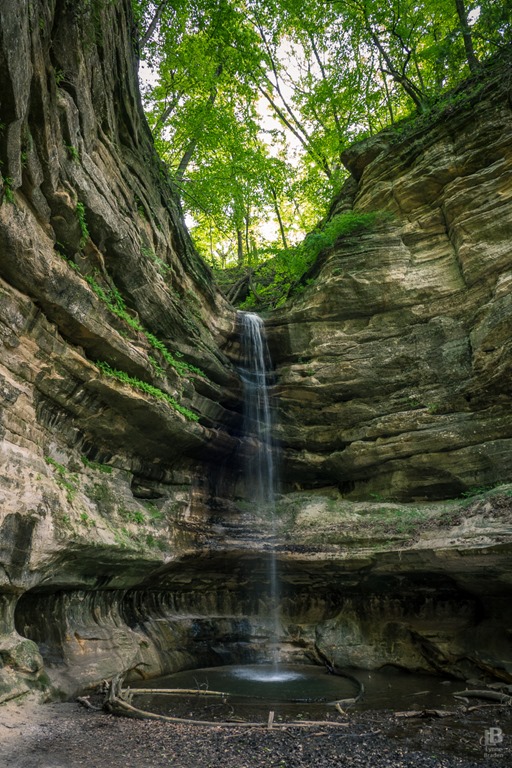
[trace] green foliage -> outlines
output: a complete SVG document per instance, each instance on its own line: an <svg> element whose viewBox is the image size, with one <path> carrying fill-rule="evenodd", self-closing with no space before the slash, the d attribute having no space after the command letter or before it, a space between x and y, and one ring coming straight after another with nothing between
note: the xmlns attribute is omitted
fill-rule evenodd
<svg viewBox="0 0 512 768"><path fill-rule="evenodd" d="M80 515L80 521L84 526L88 528L90 527L94 527L96 523L95 522L86 512L82 512Z"/></svg>
<svg viewBox="0 0 512 768"><path fill-rule="evenodd" d="M297 246L280 251L273 257L254 270L252 278L253 287L247 299L239 307L243 309L257 308L262 309L276 308L283 305L289 296L303 289L307 283L304 278L321 253L333 247L340 238L367 229L371 229L377 222L385 219L387 215L380 212L360 213L350 211L335 216L312 232Z"/></svg>
<svg viewBox="0 0 512 768"><path fill-rule="evenodd" d="M128 312L123 298L118 289L114 286L105 289L100 286L95 278L91 274L83 277L94 292L107 306L112 313L119 317L132 328L137 331L144 332L143 327L137 317L135 317Z"/></svg>
<svg viewBox="0 0 512 768"><path fill-rule="evenodd" d="M156 507L156 505L150 502L145 502L145 506L152 521L156 522L162 520L164 516L163 512Z"/></svg>
<svg viewBox="0 0 512 768"><path fill-rule="evenodd" d="M4 177L0 177L3 183L3 192L5 200L13 205L15 201L14 198L13 188L14 180L8 176Z"/></svg>
<svg viewBox="0 0 512 768"><path fill-rule="evenodd" d="M142 219L147 220L148 220L147 212L143 202L137 195L135 195L134 200L134 204L138 214Z"/></svg>
<svg viewBox="0 0 512 768"><path fill-rule="evenodd" d="M451 0L358 0L327 3L316 0L252 0L242 6L234 0L187 0L177 3L161 3L156 0L133 0L134 12L140 30L142 57L154 76L144 91L145 106L158 150L171 172L186 210L195 219L192 231L198 249L212 265L256 265L259 256L271 256L278 243L285 249L324 215L330 197L339 189L344 177L342 158L345 147L390 125L399 125L406 116L432 115L441 96L469 76L475 76L497 51L507 51L512 33L511 4L489 0L458 2ZM264 226L270 219L273 229Z"/></svg>
<svg viewBox="0 0 512 768"><path fill-rule="evenodd" d="M396 513L383 510L384 516L383 524L388 524L392 532L399 534L411 534L428 519L428 513L420 508L413 507L408 509L404 508L399 508Z"/></svg>
<svg viewBox="0 0 512 768"><path fill-rule="evenodd" d="M148 358L153 369L156 374L156 375L164 377L165 375L165 371L162 367L152 355L148 355Z"/></svg>
<svg viewBox="0 0 512 768"><path fill-rule="evenodd" d="M55 460L49 456L45 456L45 462L60 476L65 476L68 471L66 467Z"/></svg>
<svg viewBox="0 0 512 768"><path fill-rule="evenodd" d="M164 344L152 334L146 331L145 336L154 349L158 350L166 362L177 371L179 375L186 376L193 373L203 377L206 375L199 369L195 366L179 360L169 352Z"/></svg>
<svg viewBox="0 0 512 768"><path fill-rule="evenodd" d="M78 161L80 156L78 150L75 146L66 144L65 143L65 147L71 160L76 161Z"/></svg>
<svg viewBox="0 0 512 768"><path fill-rule="evenodd" d="M175 410L191 421L198 421L200 416L189 409L181 405L171 396L162 390L135 377L130 376L128 373L113 368L107 363L103 361L97 361L95 365L107 376L116 379L136 389L168 403Z"/></svg>
<svg viewBox="0 0 512 768"><path fill-rule="evenodd" d="M93 487L88 487L88 492L92 499L93 499L97 502L101 502L102 503L111 501L111 493L109 487L104 483L94 483Z"/></svg>
<svg viewBox="0 0 512 768"><path fill-rule="evenodd" d="M82 455L81 460L84 465L89 468L106 474L112 474L112 468L111 466L92 461L89 460L86 456Z"/></svg>
<svg viewBox="0 0 512 768"><path fill-rule="evenodd" d="M147 521L144 515L140 510L130 510L123 508L119 508L119 515L127 521L138 524L143 524Z"/></svg>
<svg viewBox="0 0 512 768"><path fill-rule="evenodd" d="M159 258L151 248L145 246L141 246L141 251L142 255L151 260L159 269L163 274L167 274L172 272L171 268L163 260Z"/></svg>
<svg viewBox="0 0 512 768"><path fill-rule="evenodd" d="M139 319L130 313L120 292L114 284L106 288L101 286L94 275L82 275L79 267L58 250L59 255L67 262L69 266L80 274L96 295L108 308L111 312L121 319L130 327L136 331L143 333L150 345L159 352L164 360L181 376L198 375L205 378L204 372L196 366L177 359L182 356L178 351L173 356L168 350L164 344L153 334L145 330ZM157 375L163 376L166 372L153 356L149 355L150 362Z"/></svg>
<svg viewBox="0 0 512 768"><path fill-rule="evenodd" d="M83 249L87 242L89 238L89 232L86 220L85 211L85 207L82 202L78 201L76 205L76 213L80 227L81 234L80 243L80 248Z"/></svg>
<svg viewBox="0 0 512 768"><path fill-rule="evenodd" d="M78 475L69 471L66 467L49 456L45 456L45 462L53 469L55 480L58 486L62 488L66 491L66 496L69 503L72 503L77 492L78 491L79 481Z"/></svg>
<svg viewBox="0 0 512 768"><path fill-rule="evenodd" d="M494 486L490 485L485 486L474 486L461 493L461 498L472 499L483 496L487 493L492 490Z"/></svg>

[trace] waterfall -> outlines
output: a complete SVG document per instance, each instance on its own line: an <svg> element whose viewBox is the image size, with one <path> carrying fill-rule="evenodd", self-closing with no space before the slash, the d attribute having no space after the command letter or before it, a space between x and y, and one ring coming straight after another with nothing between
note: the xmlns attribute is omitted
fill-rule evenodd
<svg viewBox="0 0 512 768"><path fill-rule="evenodd" d="M276 542L275 509L276 475L272 415L269 393L269 376L271 364L263 321L256 313L239 312L242 355L241 376L244 388L244 430L248 446L245 473L247 495L258 507L264 507L270 517L272 538L272 545ZM279 584L276 554L273 545L269 554L268 572L269 588L269 605L273 646L272 660L277 668L280 631L279 608Z"/></svg>

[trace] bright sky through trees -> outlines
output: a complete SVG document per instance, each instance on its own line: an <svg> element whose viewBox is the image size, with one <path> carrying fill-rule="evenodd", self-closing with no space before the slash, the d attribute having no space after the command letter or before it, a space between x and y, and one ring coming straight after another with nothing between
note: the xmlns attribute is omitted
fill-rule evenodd
<svg viewBox="0 0 512 768"><path fill-rule="evenodd" d="M151 72L151 79L145 76L144 103L158 150L169 167L192 227L192 234L201 253L210 264L254 264L297 240L321 219L344 178L342 154L348 145L412 114L424 114L434 110L441 95L470 74L477 74L482 62L511 44L511 0L329 0L132 0L140 38L141 72Z"/></svg>

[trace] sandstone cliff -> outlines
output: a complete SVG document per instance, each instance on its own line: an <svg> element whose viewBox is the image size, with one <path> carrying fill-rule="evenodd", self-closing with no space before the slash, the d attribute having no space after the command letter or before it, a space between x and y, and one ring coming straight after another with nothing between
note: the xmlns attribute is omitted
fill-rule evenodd
<svg viewBox="0 0 512 768"><path fill-rule="evenodd" d="M512 132L509 61L502 60L460 100L446 106L435 122L405 127L401 132L387 131L346 151L344 161L351 175L332 213L351 209L358 212L381 211L388 215L379 225L343 238L319 260L314 281L290 307L268 319L279 382L280 435L286 452L284 464L287 481L306 487L336 484L347 498L370 498L372 493L394 500L444 498L511 479L512 435L510 384L512 369Z"/></svg>
<svg viewBox="0 0 512 768"><path fill-rule="evenodd" d="M473 487L510 480L510 107L502 79L439 123L403 137L379 136L346 155L354 177L336 205L390 211L395 218L345 239L319 261L317 280L292 307L268 320L276 366L286 495L280 500L277 543L264 511L239 498L241 387L234 367L236 318L191 245L171 185L156 156L139 102L129 1L71 3L66 0L27 1L0 7L2 203L0 207L0 701L35 687L73 692L121 671L144 677L197 664L261 658L270 631L266 593L268 551L277 549L283 585L283 656L301 659L317 645L339 663L372 667L388 663L463 677L481 669L510 680L510 485L468 501L431 503Z"/></svg>
<svg viewBox="0 0 512 768"><path fill-rule="evenodd" d="M168 178L156 154L140 104L136 56L129 2L78 4L51 0L44 2L3 3L0 12L2 203L0 207L0 389L1 393L0 576L3 602L1 654L6 666L0 672L8 689L11 666L36 677L40 662L15 662L19 649L34 648L14 632L12 609L19 594L30 587L128 586L169 556L169 520L188 513L210 495L217 467L237 449L237 441L228 435L239 423L239 382L229 361L220 349L235 323L235 314L216 290L208 270L193 249Z"/></svg>

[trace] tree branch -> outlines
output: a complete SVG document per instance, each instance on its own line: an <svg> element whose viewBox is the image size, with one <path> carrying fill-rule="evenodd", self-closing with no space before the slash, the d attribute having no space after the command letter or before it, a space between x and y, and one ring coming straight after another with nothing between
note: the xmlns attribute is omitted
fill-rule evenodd
<svg viewBox="0 0 512 768"><path fill-rule="evenodd" d="M140 39L139 42L140 47L142 48L148 43L152 36L156 28L161 16L164 9L167 4L168 0L162 0L156 9L153 17L146 31Z"/></svg>

